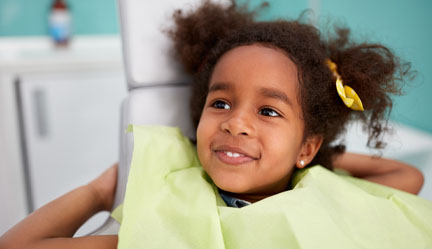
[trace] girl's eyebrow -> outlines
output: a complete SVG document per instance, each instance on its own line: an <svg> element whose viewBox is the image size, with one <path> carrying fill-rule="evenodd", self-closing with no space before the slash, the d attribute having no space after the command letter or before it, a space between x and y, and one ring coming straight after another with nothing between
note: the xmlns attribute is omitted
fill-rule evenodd
<svg viewBox="0 0 432 249"><path fill-rule="evenodd" d="M218 91L222 91L231 89L231 85L227 83L223 82L217 82L213 84L209 87L209 93L211 92Z"/></svg>
<svg viewBox="0 0 432 249"><path fill-rule="evenodd" d="M280 100L287 104L288 106L293 107L292 103L288 97L285 93L277 89L273 88L261 88L259 91L261 95L265 96L266 97L275 99Z"/></svg>

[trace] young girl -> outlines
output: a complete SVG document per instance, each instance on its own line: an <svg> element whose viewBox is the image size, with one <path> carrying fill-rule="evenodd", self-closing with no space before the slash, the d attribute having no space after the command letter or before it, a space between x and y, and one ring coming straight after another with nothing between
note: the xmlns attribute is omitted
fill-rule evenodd
<svg viewBox="0 0 432 249"><path fill-rule="evenodd" d="M175 43L175 49L186 70L194 76L192 104L192 117L197 129L197 154L202 167L217 188L226 205L234 207L247 206L289 190L291 178L296 170L319 164L329 169L338 168L348 171L351 175L413 193L419 193L423 180L421 173L414 168L400 162L346 153L342 144L335 143L350 120L363 120L369 131L369 146L376 148L381 148L381 135L386 129L386 116L391 105L390 95L399 93L399 82L410 72L387 48L377 44L355 43L349 40L348 29L337 29L336 36L325 41L314 27L294 21L258 22L254 20L255 13L235 5L221 6L205 1L201 7L190 13L176 12L174 16L177 26L170 34ZM113 201L117 170L115 165L92 182L75 190L37 210L1 237L0 248L117 248L117 235L71 238L82 223L95 213L102 210L111 210ZM341 85L350 86L357 93L352 95L349 88L341 89Z"/></svg>

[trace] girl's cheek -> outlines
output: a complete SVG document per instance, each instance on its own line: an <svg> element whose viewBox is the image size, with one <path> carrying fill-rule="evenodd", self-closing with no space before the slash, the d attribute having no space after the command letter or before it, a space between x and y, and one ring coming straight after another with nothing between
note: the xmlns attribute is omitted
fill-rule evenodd
<svg viewBox="0 0 432 249"><path fill-rule="evenodd" d="M200 120L198 124L197 130L198 130L202 129L206 127L212 123L212 118L206 110L204 110L201 116Z"/></svg>
<svg viewBox="0 0 432 249"><path fill-rule="evenodd" d="M197 139L197 145L199 146L203 146L203 145L208 138L209 135L207 121L209 120L205 117L207 116L203 113L199 122L198 125L196 133Z"/></svg>

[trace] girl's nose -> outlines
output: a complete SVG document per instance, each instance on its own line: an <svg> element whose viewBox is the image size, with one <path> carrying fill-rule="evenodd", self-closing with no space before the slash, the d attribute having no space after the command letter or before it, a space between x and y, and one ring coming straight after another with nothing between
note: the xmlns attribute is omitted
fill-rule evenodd
<svg viewBox="0 0 432 249"><path fill-rule="evenodd" d="M247 114L246 113L239 110L240 111L233 112L226 120L221 123L220 127L223 132L226 132L234 136L240 135L251 136L254 134L254 130L253 121L251 117Z"/></svg>

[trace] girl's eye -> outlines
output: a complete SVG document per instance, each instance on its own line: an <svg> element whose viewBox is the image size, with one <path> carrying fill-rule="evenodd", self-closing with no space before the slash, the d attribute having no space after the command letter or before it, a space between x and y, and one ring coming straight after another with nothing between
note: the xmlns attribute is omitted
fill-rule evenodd
<svg viewBox="0 0 432 249"><path fill-rule="evenodd" d="M230 109L231 107L225 102L220 100L216 100L212 105L212 107L219 109Z"/></svg>
<svg viewBox="0 0 432 249"><path fill-rule="evenodd" d="M264 108L260 110L259 113L261 115L273 117L277 117L282 116L279 113L274 110L270 108Z"/></svg>

